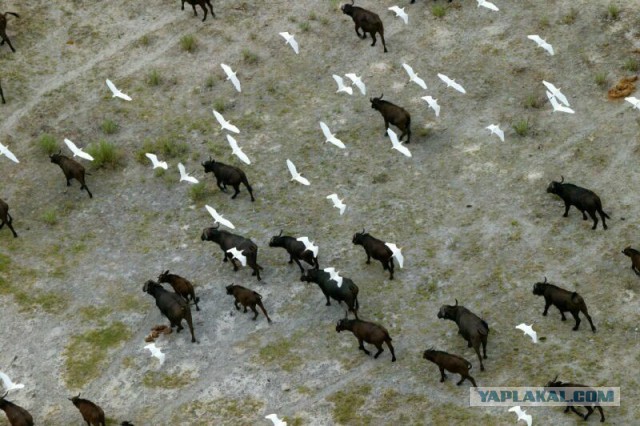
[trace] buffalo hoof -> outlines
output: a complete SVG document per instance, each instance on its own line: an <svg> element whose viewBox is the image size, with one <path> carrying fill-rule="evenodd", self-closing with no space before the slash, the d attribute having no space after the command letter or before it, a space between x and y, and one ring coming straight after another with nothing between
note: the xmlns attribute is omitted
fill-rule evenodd
<svg viewBox="0 0 640 426"><path fill-rule="evenodd" d="M577 331L580 329L577 327L573 327L572 329L573 331Z"/></svg>
<svg viewBox="0 0 640 426"><path fill-rule="evenodd" d="M396 359L394 356L392 359L392 362L395 362L396 360Z"/></svg>
<svg viewBox="0 0 640 426"><path fill-rule="evenodd" d="M196 342L196 339L194 338L192 338L191 342L194 343Z"/></svg>
<svg viewBox="0 0 640 426"><path fill-rule="evenodd" d="M489 358L486 356L486 353L483 358L485 359Z"/></svg>
<svg viewBox="0 0 640 426"><path fill-rule="evenodd" d="M543 316L547 316L547 312L543 312L542 314Z"/></svg>
<svg viewBox="0 0 640 426"><path fill-rule="evenodd" d="M481 366L481 371L485 371L485 370L484 366Z"/></svg>

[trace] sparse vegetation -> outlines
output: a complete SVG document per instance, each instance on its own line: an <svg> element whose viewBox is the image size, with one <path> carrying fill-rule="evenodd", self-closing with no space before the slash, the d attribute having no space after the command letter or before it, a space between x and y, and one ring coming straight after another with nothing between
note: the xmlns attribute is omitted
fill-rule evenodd
<svg viewBox="0 0 640 426"><path fill-rule="evenodd" d="M303 22L299 24L299 27L300 31L304 32L308 32L310 30L310 26L309 22Z"/></svg>
<svg viewBox="0 0 640 426"><path fill-rule="evenodd" d="M609 19L614 20L614 21L619 19L620 11L619 7L613 3L608 6L607 11L607 15Z"/></svg>
<svg viewBox="0 0 640 426"><path fill-rule="evenodd" d="M211 424L222 424L232 418L234 426L254 426L256 422L256 413L260 412L264 406L263 402L249 396L245 396L240 399L235 399L228 397L219 398L209 401L195 401L181 405L178 409L174 411L170 424L178 424L185 423L196 424L202 422L201 413L206 413L206 420Z"/></svg>
<svg viewBox="0 0 640 426"><path fill-rule="evenodd" d="M100 140L97 144L88 146L86 150L95 160L91 163L97 168L114 168L120 165L122 155L118 148L112 143L105 140Z"/></svg>
<svg viewBox="0 0 640 426"><path fill-rule="evenodd" d="M194 202L199 202L204 200L208 194L207 187L206 183L204 181L200 181L200 182L196 184L190 185L189 190L189 195L190 199Z"/></svg>
<svg viewBox="0 0 640 426"><path fill-rule="evenodd" d="M242 52L243 62L249 65L254 65L258 63L259 61L259 56L255 53L248 49L243 49Z"/></svg>
<svg viewBox="0 0 640 426"><path fill-rule="evenodd" d="M41 135L38 141L38 145L41 149L43 151L48 155L58 152L59 148L58 143L52 135L46 133Z"/></svg>
<svg viewBox="0 0 640 426"><path fill-rule="evenodd" d="M628 58L625 62L623 66L624 69L631 72L637 72L640 68L640 63L637 59L633 58Z"/></svg>
<svg viewBox="0 0 640 426"><path fill-rule="evenodd" d="M444 6L440 5L433 5L431 9L432 13L435 17L440 18L444 17L446 13L446 9Z"/></svg>
<svg viewBox="0 0 640 426"><path fill-rule="evenodd" d="M166 136L155 140L146 139L143 143L142 148L136 152L136 160L141 164L146 165L150 163L149 159L144 155L147 153L154 153L159 156L160 160L164 161L168 159L181 159L185 158L189 151L189 146L175 137L170 136Z"/></svg>
<svg viewBox="0 0 640 426"><path fill-rule="evenodd" d="M184 372L180 371L172 374L162 370L156 371L147 371L144 375L142 381L143 385L149 388L172 389L179 389L187 386L195 382L196 378L192 371ZM148 362L158 362L153 359Z"/></svg>
<svg viewBox="0 0 640 426"><path fill-rule="evenodd" d="M561 18L561 23L565 25L569 25L573 24L576 20L579 12L577 8L571 7L569 11Z"/></svg>
<svg viewBox="0 0 640 426"><path fill-rule="evenodd" d="M595 82L598 86L603 87L607 86L607 74L604 72L599 72L595 74L594 80Z"/></svg>
<svg viewBox="0 0 640 426"><path fill-rule="evenodd" d="M42 221L48 225L52 226L56 224L57 224L58 220L57 211L55 208L49 208L43 212L42 217Z"/></svg>
<svg viewBox="0 0 640 426"><path fill-rule="evenodd" d="M196 50L197 44L196 38L192 35L185 35L180 38L180 45L182 49L183 50L191 53L192 52Z"/></svg>
<svg viewBox="0 0 640 426"><path fill-rule="evenodd" d="M534 94L529 94L526 98L524 104L525 108L532 108L536 109L541 107L543 105L540 101L538 96Z"/></svg>
<svg viewBox="0 0 640 426"><path fill-rule="evenodd" d="M365 416L358 412L364 405L366 401L366 397L371 393L371 385L363 385L358 387L354 387L343 391L339 391L325 398L334 404L333 413L333 420L338 423L353 425L365 425L371 423L371 417L367 415Z"/></svg>
<svg viewBox="0 0 640 426"><path fill-rule="evenodd" d="M530 130L529 124L529 120L527 119L521 119L514 124L513 127L514 130L519 136L524 137L528 135Z"/></svg>
<svg viewBox="0 0 640 426"><path fill-rule="evenodd" d="M147 83L151 86L158 86L161 82L161 78L159 73L156 69L152 69L149 73L147 77Z"/></svg>
<svg viewBox="0 0 640 426"><path fill-rule="evenodd" d="M118 130L118 126L113 120L109 119L106 119L102 122L101 127L102 131L106 134L109 135L114 133Z"/></svg>

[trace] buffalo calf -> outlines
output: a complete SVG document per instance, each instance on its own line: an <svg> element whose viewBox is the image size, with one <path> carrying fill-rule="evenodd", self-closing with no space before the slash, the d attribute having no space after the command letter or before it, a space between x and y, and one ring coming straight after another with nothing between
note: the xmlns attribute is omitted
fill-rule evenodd
<svg viewBox="0 0 640 426"><path fill-rule="evenodd" d="M534 284L533 291L533 295L543 296L545 300L545 307L542 315L546 316L549 308L552 304L558 308L561 314L562 321L567 321L564 312L570 312L574 318L576 323L573 329L574 331L578 330L581 321L578 314L582 312L590 323L592 331L596 333L596 327L594 326L583 298L576 292L571 292L549 283L548 284L546 276L544 282L539 282Z"/></svg>
<svg viewBox="0 0 640 426"><path fill-rule="evenodd" d="M336 331L339 333L345 330L351 331L357 339L359 343L359 350L363 350L365 354L370 355L370 352L364 347L363 342L366 342L374 345L378 350L374 356L375 360L383 351L382 344L386 343L392 355L392 362L396 361L394 349L391 343L392 339L387 331L383 326L370 322L357 319L352 320L342 319L337 322Z"/></svg>
<svg viewBox="0 0 640 426"><path fill-rule="evenodd" d="M64 155L57 153L49 156L52 163L59 165L65 176L67 186L70 186L70 179L76 179L81 185L80 190L85 189L90 197L92 199L92 194L86 185L85 180L85 168L78 162Z"/></svg>
<svg viewBox="0 0 640 426"><path fill-rule="evenodd" d="M469 371L472 367L471 363L465 359L457 355L450 354L446 352L429 349L423 353L423 358L428 360L438 365L441 375L440 383L444 382L446 377L445 370L461 375L461 380L455 384L460 385L467 379L470 380L474 387L477 386L473 377L469 375Z"/></svg>
<svg viewBox="0 0 640 426"><path fill-rule="evenodd" d="M239 269L232 254L226 251L235 248L243 253L246 258L246 264L253 269L252 275L257 277L258 281L261 281L260 272L263 268L257 264L257 257L258 249L257 245L247 238L229 232L224 230L219 230L219 224L215 227L205 228L201 236L201 241L211 241L217 243L224 253L223 262L227 262L230 258L235 272Z"/></svg>
<svg viewBox="0 0 640 426"><path fill-rule="evenodd" d="M173 274L169 274L169 269L159 275L158 280L161 283L167 283L171 285L175 292L180 295L188 302L190 298L194 303L198 312L200 310L198 306L199 298L195 296L195 293L193 285L190 281L178 275Z"/></svg>
<svg viewBox="0 0 640 426"><path fill-rule="evenodd" d="M256 309L256 305L259 306L270 324L272 322L267 313L261 301L262 297L259 293L241 286L233 284L226 287L227 295L233 295L235 299L234 301L234 305L237 310L240 310L238 303L243 304L245 314L248 306L255 314L252 319L255 321L258 315L258 311Z"/></svg>
<svg viewBox="0 0 640 426"><path fill-rule="evenodd" d="M87 424L87 426L106 426L105 417L104 411L100 407L94 403L86 399L79 398L80 394L77 396L72 398L68 398L76 407L80 412L84 420Z"/></svg>
<svg viewBox="0 0 640 426"><path fill-rule="evenodd" d="M241 183L245 185L250 195L252 203L255 199L252 192L252 188L249 183L245 173L240 168L215 161L211 157L208 161L200 163L204 168L205 173L212 172L216 179L216 184L223 192L227 192L226 185L231 185L235 191L231 198L234 200L240 191L239 187Z"/></svg>
<svg viewBox="0 0 640 426"><path fill-rule="evenodd" d="M631 268L634 272L636 275L640 276L640 253L638 250L634 249L629 246L622 251L622 253L629 257L630 257L631 261L632 261ZM0 220L1 218L1 212L0 214Z"/></svg>
<svg viewBox="0 0 640 426"><path fill-rule="evenodd" d="M563 413L567 413L570 410L576 414L581 417L586 421L591 414L595 411L594 406L599 412L601 417L600 421L603 422L605 421L605 417L601 406L591 404L593 405L584 405L587 411L584 415L577 411L574 406L568 404ZM578 384L558 381L556 376L553 380L547 383L545 387L580 387L589 388L591 387L582 384Z"/></svg>
<svg viewBox="0 0 640 426"><path fill-rule="evenodd" d="M294 262L299 266L302 274L304 274L304 269L299 261L302 260L317 270L319 267L318 260L312 251L308 250L303 242L299 241L294 237L288 236L282 236L282 229L279 235L272 237L269 243L269 247L283 247L288 253L290 258L289 261L290 264Z"/></svg>

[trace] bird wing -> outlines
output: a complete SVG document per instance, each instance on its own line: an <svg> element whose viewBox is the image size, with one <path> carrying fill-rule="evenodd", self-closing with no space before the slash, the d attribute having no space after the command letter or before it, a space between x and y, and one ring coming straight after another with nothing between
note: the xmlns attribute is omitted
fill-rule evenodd
<svg viewBox="0 0 640 426"><path fill-rule="evenodd" d="M454 89L462 93L466 93L466 91L461 84L458 83L453 80L452 79L451 85Z"/></svg>
<svg viewBox="0 0 640 426"><path fill-rule="evenodd" d="M334 193L329 195L325 198L332 200L335 206L339 201L338 197L336 193Z"/></svg>
<svg viewBox="0 0 640 426"><path fill-rule="evenodd" d="M232 69L227 65L223 63L221 63L221 66L224 71L226 74L229 79L234 73Z"/></svg>
<svg viewBox="0 0 640 426"><path fill-rule="evenodd" d="M336 82L338 86L338 90L340 90L344 88L344 82L342 78L338 75L334 74L332 76Z"/></svg>
<svg viewBox="0 0 640 426"><path fill-rule="evenodd" d="M437 99L435 99L430 96L426 96L421 98L427 102L430 108L434 110L436 116L439 116L439 113L440 107L437 102Z"/></svg>
<svg viewBox="0 0 640 426"><path fill-rule="evenodd" d="M238 92L241 92L241 88L240 83L237 77L235 72L227 65L225 64L221 64L221 66L226 74L227 75L227 79L231 80L232 83Z"/></svg>
<svg viewBox="0 0 640 426"><path fill-rule="evenodd" d="M114 97L118 95L119 91L115 85L108 79L106 79L106 83L108 87L111 91Z"/></svg>
<svg viewBox="0 0 640 426"><path fill-rule="evenodd" d="M558 101L562 103L569 108L570 104L565 96L556 86L549 82L543 80L543 83Z"/></svg>
<svg viewBox="0 0 640 426"><path fill-rule="evenodd" d="M290 173L294 179L299 176L299 174L294 164L288 159L285 161L287 162L287 166L290 172Z"/></svg>
<svg viewBox="0 0 640 426"><path fill-rule="evenodd" d="M247 164L251 164L251 162L247 155L246 155L238 145L236 140L232 136L227 134L227 139L232 149L232 152L237 156L244 162Z"/></svg>
<svg viewBox="0 0 640 426"><path fill-rule="evenodd" d="M319 123L325 137L328 142L333 136L329 128L324 122L320 121Z"/></svg>
<svg viewBox="0 0 640 426"><path fill-rule="evenodd" d="M9 389L13 384L9 377L5 373L0 371L0 379L2 380L4 388L7 389Z"/></svg>
<svg viewBox="0 0 640 426"><path fill-rule="evenodd" d="M363 95L366 94L366 87L364 83L362 81L360 77L353 73L345 74L345 76L349 78L352 82L360 90Z"/></svg>
<svg viewBox="0 0 640 426"><path fill-rule="evenodd" d="M413 70L411 66L405 63L401 64L408 74L410 78L410 80L414 80L413 79L416 75Z"/></svg>
<svg viewBox="0 0 640 426"><path fill-rule="evenodd" d="M75 144L71 141L65 137L64 142L74 155L74 156L78 154L79 150Z"/></svg>
<svg viewBox="0 0 640 426"><path fill-rule="evenodd" d="M538 35L528 35L527 38L535 42L540 46L544 43L544 40Z"/></svg>
<svg viewBox="0 0 640 426"><path fill-rule="evenodd" d="M396 149L397 150L407 157L411 157L412 155L408 148L401 143L398 139L397 135L392 129L388 129L388 133L390 138L392 142L392 148Z"/></svg>
<svg viewBox="0 0 640 426"><path fill-rule="evenodd" d="M287 426L287 423L279 419L277 415L275 414L270 414L266 416L265 417L265 418L272 421L273 425L274 426Z"/></svg>
<svg viewBox="0 0 640 426"><path fill-rule="evenodd" d="M17 163L19 163L19 161L13 153L7 147L0 143L0 154L2 154L4 155L11 160Z"/></svg>
<svg viewBox="0 0 640 426"><path fill-rule="evenodd" d="M387 131L388 134L391 141L394 146L399 144L401 142L399 142L397 134L391 129L389 128Z"/></svg>
<svg viewBox="0 0 640 426"><path fill-rule="evenodd" d="M451 85L452 81L449 77L443 74L437 73L438 77L446 84L447 84L447 86Z"/></svg>
<svg viewBox="0 0 640 426"><path fill-rule="evenodd" d="M154 154L149 153L145 153L145 156L151 160L154 167L154 168L159 164L157 156Z"/></svg>
<svg viewBox="0 0 640 426"><path fill-rule="evenodd" d="M625 97L624 99L628 102L632 104L634 107L639 108L640 106L640 99L633 97Z"/></svg>
<svg viewBox="0 0 640 426"><path fill-rule="evenodd" d="M221 114L215 110L212 110L214 116L219 123L222 127L224 129L228 123L227 122L224 118L222 114Z"/></svg>

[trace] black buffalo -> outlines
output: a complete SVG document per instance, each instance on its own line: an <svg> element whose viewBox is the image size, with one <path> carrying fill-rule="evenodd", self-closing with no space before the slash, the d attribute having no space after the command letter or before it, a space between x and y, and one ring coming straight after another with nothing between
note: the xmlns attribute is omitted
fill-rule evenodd
<svg viewBox="0 0 640 426"><path fill-rule="evenodd" d="M557 195L564 200L565 208L564 217L567 217L571 205L575 206L578 210L582 212L583 220L588 220L586 213L588 213L594 223L591 229L596 230L598 219L595 212L599 213L603 223L603 227L606 231L607 227L605 218L610 218L603 210L600 198L593 191L568 183L563 183L565 177L561 176L561 182L552 181L545 192Z"/></svg>
<svg viewBox="0 0 640 426"><path fill-rule="evenodd" d="M249 239L229 232L224 230L218 230L219 225L216 227L205 228L201 236L201 241L211 241L217 243L224 253L223 262L227 262L230 258L235 272L239 269L232 254L226 251L235 248L241 252L246 258L247 265L253 269L252 275L257 277L260 282L261 279L260 274L261 266L257 264L258 246Z"/></svg>
<svg viewBox="0 0 640 426"><path fill-rule="evenodd" d="M340 288L335 281L330 278L330 274L322 270L316 269L311 269L301 277L301 281L306 282L314 282L319 286L326 298L326 306L330 306L330 297L339 303L344 302L350 311L354 313L355 317L358 318L359 303L357 298L359 290L357 286L351 279L343 277Z"/></svg>
<svg viewBox="0 0 640 426"><path fill-rule="evenodd" d="M456 298L456 305L443 305L438 312L438 318L452 320L459 326L459 333L468 343L468 347L473 347L480 361L481 371L485 370L480 353L480 344L482 344L484 359L487 359L486 351L486 347L489 330L488 324L482 319L463 306L458 306L458 302Z"/></svg>

